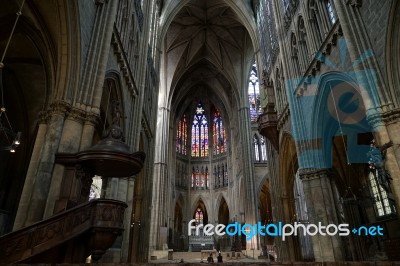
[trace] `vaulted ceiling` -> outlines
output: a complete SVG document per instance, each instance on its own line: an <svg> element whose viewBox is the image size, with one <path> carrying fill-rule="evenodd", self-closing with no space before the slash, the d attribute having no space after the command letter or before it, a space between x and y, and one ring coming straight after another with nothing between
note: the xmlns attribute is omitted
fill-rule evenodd
<svg viewBox="0 0 400 266"><path fill-rule="evenodd" d="M229 100L234 92L243 86L243 71L247 72L247 68L254 55L253 45L247 30L234 10L223 0L192 0L179 10L170 24L164 40L164 48L167 55L167 84L171 89L173 97L179 102L189 93L193 93L192 89L198 85L202 88L208 87L226 106Z"/></svg>

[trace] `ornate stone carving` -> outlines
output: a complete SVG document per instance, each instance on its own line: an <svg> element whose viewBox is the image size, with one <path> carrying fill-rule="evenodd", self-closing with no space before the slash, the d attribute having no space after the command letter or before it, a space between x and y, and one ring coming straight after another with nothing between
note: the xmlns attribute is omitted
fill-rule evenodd
<svg viewBox="0 0 400 266"><path fill-rule="evenodd" d="M69 104L63 101L58 101L50 104L47 109L40 112L39 111L38 117L39 115L39 123L43 123L47 124L53 115L58 115L65 116L69 111L71 107Z"/></svg>
<svg viewBox="0 0 400 266"><path fill-rule="evenodd" d="M400 122L400 108L395 108L397 109L392 109L383 113L382 115L382 119L386 125L387 125L395 123Z"/></svg>
<svg viewBox="0 0 400 266"><path fill-rule="evenodd" d="M306 168L308 169L299 169L299 175L300 179L304 180L305 179L313 179L318 178L324 176L330 176L330 170L328 169Z"/></svg>
<svg viewBox="0 0 400 266"><path fill-rule="evenodd" d="M114 53L117 57L117 61L121 70L121 72L130 92L134 96L138 94L135 83L126 54L125 53L120 37L117 30L115 29L113 33L111 42L114 49Z"/></svg>
<svg viewBox="0 0 400 266"><path fill-rule="evenodd" d="M122 202L114 200L106 200L102 199L92 201L64 212L60 213L38 223L13 232L0 238L0 261L6 264L10 264L18 262L25 262L32 258L44 263L60 263L67 262L82 263L88 255L96 253L98 259L112 245L116 238L123 230L123 220L126 204ZM76 256L75 249L80 250L86 250L86 253ZM72 245L64 245L66 240L71 241ZM85 238L81 238L82 234L86 234ZM107 221L103 221L105 217ZM73 261L69 260L73 257Z"/></svg>
<svg viewBox="0 0 400 266"><path fill-rule="evenodd" d="M86 112L84 110L77 108L71 108L68 113L66 119L68 119L79 122L79 123L83 123L85 120L86 116Z"/></svg>
<svg viewBox="0 0 400 266"><path fill-rule="evenodd" d="M151 131L148 123L146 119L144 118L143 117L141 122L142 128L147 137L147 138L151 139L153 136L152 132Z"/></svg>
<svg viewBox="0 0 400 266"><path fill-rule="evenodd" d="M349 5L353 6L354 7L361 7L363 3L363 1L361 0L346 0L346 4Z"/></svg>
<svg viewBox="0 0 400 266"><path fill-rule="evenodd" d="M98 124L100 120L100 116L99 115L92 112L88 112L86 115L85 120L85 122L92 125L96 125Z"/></svg>

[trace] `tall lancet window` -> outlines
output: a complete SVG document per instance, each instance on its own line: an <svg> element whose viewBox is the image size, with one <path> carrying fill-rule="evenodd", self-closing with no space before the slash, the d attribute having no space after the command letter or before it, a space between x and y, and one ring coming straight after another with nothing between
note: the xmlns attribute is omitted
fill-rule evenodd
<svg viewBox="0 0 400 266"><path fill-rule="evenodd" d="M204 109L202 103L200 102L197 106L195 115L194 116L192 127L192 156L195 157L203 157L208 156L208 149L209 145L208 140L208 122L206 117L204 113Z"/></svg>
<svg viewBox="0 0 400 266"><path fill-rule="evenodd" d="M250 109L250 117L253 122L257 121L258 116L262 113L260 102L259 85L259 81L257 75L257 68L255 62L251 68L249 80L248 94Z"/></svg>
<svg viewBox="0 0 400 266"><path fill-rule="evenodd" d="M213 139L214 155L218 155L223 153L226 152L226 135L225 130L220 112L214 108L213 113Z"/></svg>
<svg viewBox="0 0 400 266"><path fill-rule="evenodd" d="M195 219L197 224L203 224L203 213L201 209L199 208L197 208L195 214Z"/></svg>
<svg viewBox="0 0 400 266"><path fill-rule="evenodd" d="M181 154L186 155L187 153L187 147L186 149L187 141L187 120L186 115L183 115L179 122L177 127L176 142L176 152Z"/></svg>

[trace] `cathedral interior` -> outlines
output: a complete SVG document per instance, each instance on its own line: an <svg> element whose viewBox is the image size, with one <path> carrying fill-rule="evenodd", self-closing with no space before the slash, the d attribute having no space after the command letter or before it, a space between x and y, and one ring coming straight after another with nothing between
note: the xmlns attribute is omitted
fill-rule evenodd
<svg viewBox="0 0 400 266"><path fill-rule="evenodd" d="M120 263L149 262L175 252L199 252L212 249L233 256L235 251L254 260L284 262L399 261L400 225L400 0L130 0L11 0L2 2L0 10L0 79L1 96L0 129L0 263L70 263L90 261ZM266 226L280 223L292 225L345 224L364 233L291 235L283 239L277 236L257 234L249 239L244 235L192 235L188 227L191 220L197 225L259 224Z"/></svg>

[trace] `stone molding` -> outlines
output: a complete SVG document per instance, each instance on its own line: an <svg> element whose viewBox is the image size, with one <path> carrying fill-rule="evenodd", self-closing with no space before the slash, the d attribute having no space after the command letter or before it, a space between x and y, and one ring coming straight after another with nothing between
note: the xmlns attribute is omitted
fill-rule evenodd
<svg viewBox="0 0 400 266"><path fill-rule="evenodd" d="M396 123L400 121L400 108L396 108L382 113L382 119L386 125L392 124Z"/></svg>
<svg viewBox="0 0 400 266"><path fill-rule="evenodd" d="M142 118L141 123L142 128L144 131L144 132L148 139L150 139L154 136L153 135L148 122L146 119Z"/></svg>
<svg viewBox="0 0 400 266"><path fill-rule="evenodd" d="M346 4L354 7L361 7L363 3L363 1L361 0L346 0Z"/></svg>
<svg viewBox="0 0 400 266"><path fill-rule="evenodd" d="M85 122L95 125L99 123L99 118L100 118L98 114L92 112L88 112L84 110L79 108L73 107L68 103L63 101L58 101L51 103L47 109L43 111L39 112L38 117L39 123L44 124L48 124L52 116L57 115L62 116L66 119L69 119L83 124Z"/></svg>
<svg viewBox="0 0 400 266"><path fill-rule="evenodd" d="M129 91L134 97L138 95L138 91L135 82L127 57L117 29L114 26L114 30L112 36L111 43L115 54L117 58L117 61L121 71L123 79L125 82L127 86Z"/></svg>
<svg viewBox="0 0 400 266"><path fill-rule="evenodd" d="M84 110L77 108L71 107L68 111L66 119L72 120L78 122L82 124L85 120L86 116L86 112Z"/></svg>
<svg viewBox="0 0 400 266"><path fill-rule="evenodd" d="M330 174L330 169L325 169L311 168L308 168L304 169L299 169L299 175L301 180L307 180L318 179L322 177L328 177Z"/></svg>

